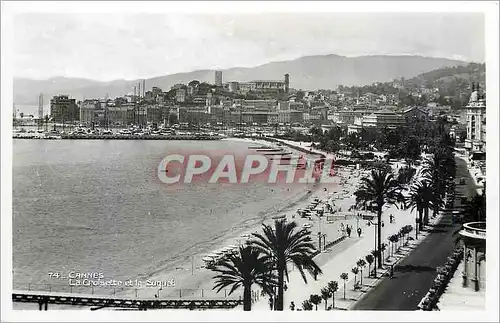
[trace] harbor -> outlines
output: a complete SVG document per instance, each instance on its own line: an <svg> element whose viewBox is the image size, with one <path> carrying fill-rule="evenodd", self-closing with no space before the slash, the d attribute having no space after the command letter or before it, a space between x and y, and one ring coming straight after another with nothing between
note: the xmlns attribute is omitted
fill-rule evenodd
<svg viewBox="0 0 500 323"><path fill-rule="evenodd" d="M24 129L18 130L13 132L13 139L37 139L41 140L45 139L52 140L56 139L65 140L219 140L225 137L224 135L212 132L177 132L173 130L162 130L155 131L130 128L130 130L124 129L119 131L105 130L95 130L76 127L74 131L67 132L63 131L58 131L54 129L50 131L36 130L38 131L32 130L25 131Z"/></svg>

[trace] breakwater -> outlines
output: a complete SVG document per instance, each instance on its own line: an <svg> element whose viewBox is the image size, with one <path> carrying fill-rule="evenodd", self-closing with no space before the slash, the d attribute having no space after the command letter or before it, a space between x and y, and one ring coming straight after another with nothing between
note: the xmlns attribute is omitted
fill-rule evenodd
<svg viewBox="0 0 500 323"><path fill-rule="evenodd" d="M321 157L322 158L326 158L326 155L319 153L313 152L309 149L294 145L289 144L285 142L273 138L267 137L258 137L258 139L264 140L270 142L277 143L279 144L307 154L313 155L317 155ZM251 138L256 138L254 137L248 137Z"/></svg>

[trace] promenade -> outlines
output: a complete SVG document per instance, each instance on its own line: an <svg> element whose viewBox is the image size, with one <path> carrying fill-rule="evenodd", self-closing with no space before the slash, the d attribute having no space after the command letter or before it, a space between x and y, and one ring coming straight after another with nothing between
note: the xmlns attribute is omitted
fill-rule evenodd
<svg viewBox="0 0 500 323"><path fill-rule="evenodd" d="M338 281L340 287L335 296L335 309L346 310L377 281L380 276L387 268L379 269L377 279L368 278L368 266L363 270L363 287L359 290L353 291L355 278L351 270L359 259L364 259L375 247L376 226L368 226L366 220L360 220L359 225L362 229L362 234L359 238L354 230L350 237L315 257L315 260L323 271L323 275L318 275L317 280L307 274L308 284L304 283L299 271L289 266L289 275L290 281L286 283L287 289L284 295L284 310L289 310L289 306L293 300L297 309L301 309L302 301L309 299L310 294L320 294L322 288L327 286L329 281ZM382 229L382 242L386 243L389 236L398 232L405 225L415 226L416 213L408 210L402 210L394 206L384 208L382 219L384 225ZM270 310L268 296L263 296L255 300L252 309L257 310ZM341 273L347 273L349 278L346 282L346 299L343 298L343 282L340 278ZM318 306L318 310L324 310L324 303ZM390 223L389 216L394 215L394 222ZM313 148L312 153L324 153ZM293 142L283 141L290 144L298 144ZM327 153L328 158L334 156ZM327 305L332 305L330 299ZM394 168L400 167L396 164ZM255 293L259 294L257 288Z"/></svg>
<svg viewBox="0 0 500 323"><path fill-rule="evenodd" d="M428 231L429 235L422 243L401 262L400 266L400 270L396 270L394 279L387 279L383 281L370 293L352 308L358 310L416 310L419 303L429 289L433 280L436 276L436 268L444 265L448 256L451 254L456 247L454 232L461 226L458 224L452 224L451 218L451 214L446 214L437 225L430 227ZM475 186L464 162L457 158L457 178L463 177L468 179L466 185L457 186L457 196L464 196L469 197L475 193Z"/></svg>
<svg viewBox="0 0 500 323"><path fill-rule="evenodd" d="M347 310L356 299L360 297L363 291L353 291L355 277L351 270L359 259L364 259L375 247L375 226L368 227L365 220L362 228L363 232L359 239L354 231L351 237L314 258L324 273L318 276L316 282L313 277L307 276L308 282L309 283L305 284L298 270L291 269L290 280L287 284L288 289L285 293L284 298L285 310L289 310L289 306L292 301L296 304L296 308L300 308L303 301L309 299L310 294L320 294L321 289L327 286L328 282L333 281L338 281L339 285L339 289L335 296L335 308ZM410 213L409 211L399 210L395 207L391 207L384 210L382 219L384 223L382 230L383 242L388 242L387 237L398 232L404 225L414 225L415 221L415 213ZM269 310L269 304L267 296L258 300L252 307L256 310ZM369 289L369 285L374 283L374 280L367 278L368 274L368 267L364 267L363 278L364 290ZM343 298L343 282L340 278L341 273L348 273L349 278L346 282L346 299ZM391 225L389 218L390 213L394 215L395 221ZM317 308L324 311L324 303ZM378 276L384 271L379 269ZM331 306L331 299L329 303Z"/></svg>
<svg viewBox="0 0 500 323"><path fill-rule="evenodd" d="M368 277L368 268L364 267L361 288L354 290L355 277L351 270L359 259L364 259L375 247L375 231L376 227L363 225L363 235L359 238L354 235L323 253L314 258L323 271L323 275L319 275L316 281L310 276L306 285L299 272L292 269L290 276L290 282L286 283L288 288L284 295L284 310L290 310L289 305L293 300L296 309L301 309L302 302L308 299L311 294L321 295L321 289L331 281L338 281L339 290L334 294L336 310L366 309L389 310L416 310L418 304L427 291L435 275L435 268L442 265L455 246L452 234L457 226L451 224L451 216L441 214L431 221L431 225L424 231L419 233L418 240L411 241L393 257L388 258L386 252L383 269L378 269L378 278ZM394 206L390 206L383 211L382 219L385 225L382 230L383 242L387 242L387 237L398 232L401 227L408 225L415 227L415 213L408 210L399 210ZM268 297L261 297L253 304L253 309L260 310L270 310ZM476 190L470 185L466 185L459 189L458 195L463 194L467 197ZM463 162L457 161L459 165L458 176L467 176L467 170ZM395 275L393 279L384 278L383 274L388 273L390 264L394 265ZM345 299L344 296L344 282L339 276L343 273L347 273L349 277L345 283ZM394 214L395 222L391 224L389 220L389 214ZM324 301L318 306L318 310L325 310ZM332 305L331 298L327 302L328 307ZM324 153L313 148L312 152ZM415 230L410 235L415 238ZM361 273L356 279L359 283Z"/></svg>

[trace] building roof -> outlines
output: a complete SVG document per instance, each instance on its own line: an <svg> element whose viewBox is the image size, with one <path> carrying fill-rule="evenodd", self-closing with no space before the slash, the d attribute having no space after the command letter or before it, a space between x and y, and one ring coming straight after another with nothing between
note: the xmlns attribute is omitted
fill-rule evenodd
<svg viewBox="0 0 500 323"><path fill-rule="evenodd" d="M388 110L380 110L378 111L374 111L373 114L387 114L396 115L399 113L394 112L396 111Z"/></svg>
<svg viewBox="0 0 500 323"><path fill-rule="evenodd" d="M405 114L416 109L424 113L428 114L428 111L424 110L423 108L414 106L415 107L411 107L404 110L403 113L405 113Z"/></svg>
<svg viewBox="0 0 500 323"><path fill-rule="evenodd" d="M272 82L285 83L285 81L283 80L254 80L246 83L261 82Z"/></svg>

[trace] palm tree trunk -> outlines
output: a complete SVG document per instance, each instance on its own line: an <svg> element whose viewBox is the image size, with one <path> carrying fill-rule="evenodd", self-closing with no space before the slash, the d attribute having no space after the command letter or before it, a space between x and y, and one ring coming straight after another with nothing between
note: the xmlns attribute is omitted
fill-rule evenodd
<svg viewBox="0 0 500 323"><path fill-rule="evenodd" d="M346 293L345 295L346 291L346 283L344 279L344 293L343 297L345 300L346 297Z"/></svg>
<svg viewBox="0 0 500 323"><path fill-rule="evenodd" d="M363 274L363 270L360 270L361 275L360 276L360 283L362 286L362 279L363 275L361 274Z"/></svg>
<svg viewBox="0 0 500 323"><path fill-rule="evenodd" d="M325 312L327 309L327 300L329 299L325 299Z"/></svg>
<svg viewBox="0 0 500 323"><path fill-rule="evenodd" d="M378 268L382 269L382 253L380 252L381 250L381 219L382 213L382 209L381 205L378 209L378 216L377 214L378 220L378 225L377 229L378 233L377 242L377 248L379 251L378 256L377 254L378 262Z"/></svg>
<svg viewBox="0 0 500 323"><path fill-rule="evenodd" d="M419 227L418 229L420 232L423 228L423 209L419 209L418 211L419 215Z"/></svg>
<svg viewBox="0 0 500 323"><path fill-rule="evenodd" d="M244 286L243 301L244 312L245 311L251 311L252 300L251 293L251 286Z"/></svg>
<svg viewBox="0 0 500 323"><path fill-rule="evenodd" d="M332 310L334 310L335 306L335 292L333 292L332 295Z"/></svg>
<svg viewBox="0 0 500 323"><path fill-rule="evenodd" d="M424 224L427 225L428 225L429 219L429 209L428 207L424 209Z"/></svg>
<svg viewBox="0 0 500 323"><path fill-rule="evenodd" d="M284 266L279 264L278 269L278 290L277 301L275 306L275 310L278 311L283 311L284 288Z"/></svg>

